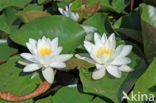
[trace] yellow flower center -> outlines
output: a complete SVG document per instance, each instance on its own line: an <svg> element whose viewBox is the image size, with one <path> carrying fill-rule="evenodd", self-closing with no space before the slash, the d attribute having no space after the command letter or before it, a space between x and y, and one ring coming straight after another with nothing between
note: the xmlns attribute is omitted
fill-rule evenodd
<svg viewBox="0 0 156 103"><path fill-rule="evenodd" d="M101 56L105 54L108 55L109 59L112 55L112 52L108 49L103 48L99 48L96 53L97 58L98 57Z"/></svg>
<svg viewBox="0 0 156 103"><path fill-rule="evenodd" d="M41 56L46 55L50 56L51 52L52 52L50 48L46 47L44 48L42 48L38 51L40 51L40 54Z"/></svg>

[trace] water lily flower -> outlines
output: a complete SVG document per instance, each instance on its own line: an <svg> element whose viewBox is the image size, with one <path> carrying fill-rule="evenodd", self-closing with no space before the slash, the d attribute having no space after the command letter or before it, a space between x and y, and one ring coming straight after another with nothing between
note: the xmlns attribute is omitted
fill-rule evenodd
<svg viewBox="0 0 156 103"><path fill-rule="evenodd" d="M54 77L54 72L53 68L58 69L66 67L66 64L64 62L72 57L72 54L60 54L63 48L60 46L58 46L58 39L57 37L52 40L43 36L42 39L40 39L37 41L33 39L31 39L30 37L29 42L26 43L27 48L29 49L30 53L22 53L21 56L22 57L28 61L24 63L26 66L24 67L23 72L32 72L41 69L43 76L49 83L53 83Z"/></svg>
<svg viewBox="0 0 156 103"><path fill-rule="evenodd" d="M132 71L132 70L127 64L131 63L131 60L127 57L126 56L131 52L132 48L132 46L130 45L119 45L116 49L116 42L114 33L109 36L108 40L106 34L103 34L102 37L97 33L94 33L94 40L95 44L92 43L88 41L84 41L84 46L88 52L89 53L81 54L76 54L76 57L80 59L84 60L90 63L95 64L96 68L96 70L92 73L92 77L94 80L103 78L106 73L106 71L113 76L119 78L121 77L121 71L128 72Z"/></svg>
<svg viewBox="0 0 156 103"><path fill-rule="evenodd" d="M72 3L70 3L68 8L68 6L65 7L65 10L61 8L58 8L59 12L63 15L72 19L75 21L78 21L79 15L77 12L72 12L70 9L70 8L72 5Z"/></svg>

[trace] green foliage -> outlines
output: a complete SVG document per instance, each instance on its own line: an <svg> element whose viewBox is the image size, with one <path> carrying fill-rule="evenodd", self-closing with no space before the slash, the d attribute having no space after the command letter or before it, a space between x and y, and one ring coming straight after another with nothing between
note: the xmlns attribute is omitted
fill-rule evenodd
<svg viewBox="0 0 156 103"><path fill-rule="evenodd" d="M113 32L113 30L112 30L110 22L107 15L103 13L97 13L95 14L89 18L85 21L84 22L85 25L90 25L98 29L96 30L101 34L105 33L109 33L109 34Z"/></svg>
<svg viewBox="0 0 156 103"><path fill-rule="evenodd" d="M16 9L12 8L8 8L7 9L6 8L2 14L1 16L0 14L0 22L1 20L0 25L0 30L1 30L9 34L17 30L18 29L18 25L21 23L17 16L16 15L17 12Z"/></svg>
<svg viewBox="0 0 156 103"><path fill-rule="evenodd" d="M17 100L15 103L126 103L144 103L149 102L144 97L142 101L122 100L124 93L130 98L134 94L144 94L148 95L153 94L156 99L156 96L156 44L156 0L82 0L0 0L0 103L12 103L9 99L16 99L16 97L26 95L33 92L35 89L38 92L44 90L46 87L50 90L44 91L44 94L31 96L28 100L22 101ZM132 45L133 47L132 52L128 56L131 60L131 64L127 64L135 71L129 72L122 72L121 78L116 78L107 73L105 75L102 79L96 80L92 80L92 74L95 69L95 64L91 64L85 61L76 58L75 54L83 53L87 53L87 52L84 46L84 42L86 35L93 34L92 29L88 29L89 26L96 28L96 32L100 34L106 33L108 36L114 32L116 36L116 45ZM60 69L50 68L54 70L55 81L51 85L46 82L42 82L43 76L41 72L45 69L37 70L36 75L31 72L29 73L23 72L24 67L18 63L20 59L20 63L26 66L21 60L23 60L20 56L21 53L31 53L36 55L32 57L28 55L24 55L35 63L37 62L32 58L42 51L38 48L36 54L29 51L26 47L26 42L28 42L30 38L37 40L42 38L44 36L52 40L56 37L58 37L58 45L63 47L61 54L74 54L72 59L65 61L66 67ZM39 61L43 62L46 59L49 51L45 50L44 52L46 56ZM72 2L71 12L66 11L65 6L69 6ZM47 63L38 63L46 69ZM77 20L77 15L73 15L78 12L79 17ZM39 84L43 86L43 87L38 89ZM61 12L59 8L61 8L65 10ZM82 25L86 25L86 28L82 28ZM9 95L9 93L11 93L16 95ZM34 79L30 79L33 75ZM5 96L7 99L3 100ZM49 52L55 51L54 49ZM65 57L61 59L67 59Z"/></svg>
<svg viewBox="0 0 156 103"><path fill-rule="evenodd" d="M114 25L114 29L119 32L124 34L129 37L141 43L142 43L141 32L141 26L140 19L140 15L137 11L136 13L130 13L129 15L123 16L116 21Z"/></svg>
<svg viewBox="0 0 156 103"><path fill-rule="evenodd" d="M6 39L6 42L2 43L0 43L0 52L1 50L0 57L0 61L4 61L8 59L8 57L15 53L17 53L17 49L10 46L9 45ZM0 40L5 41L4 39L0 39Z"/></svg>
<svg viewBox="0 0 156 103"><path fill-rule="evenodd" d="M155 17L156 13L156 8L152 6L144 4L142 4L140 5L141 11L141 20L142 30L142 34L144 45L144 49L145 55L148 61L151 62L156 55L156 41L155 43L156 37L155 33L156 31L156 21Z"/></svg>
<svg viewBox="0 0 156 103"><path fill-rule="evenodd" d="M1 65L0 66L0 91L8 91L17 95L25 95L32 92L39 84L41 80L39 76L34 77L36 78L30 79L32 75L32 73L26 73L22 72L23 66L22 66L16 62L19 60L21 60L19 55L16 55L11 58L5 63Z"/></svg>
<svg viewBox="0 0 156 103"><path fill-rule="evenodd" d="M107 74L106 73L105 77L99 80L93 80L91 74L93 73L87 68L80 68L79 70L80 74L80 78L83 85L83 91L87 93L91 93L96 94L101 96L106 97L113 101L117 103L120 103L121 101L122 95L122 91L125 91L127 93L130 91L133 86L135 82L138 78L146 69L146 65L144 61L139 58L139 57L134 54L131 54L129 57L131 58L132 62L129 66L135 70L129 73L122 73L122 77L120 79L112 77L111 75Z"/></svg>
<svg viewBox="0 0 156 103"><path fill-rule="evenodd" d="M26 4L30 2L32 0L1 0L0 3L0 11L5 8L11 6L13 6L19 8L23 8Z"/></svg>
<svg viewBox="0 0 156 103"><path fill-rule="evenodd" d="M156 87L155 82L156 84L156 78L155 73L156 75L156 68L155 70L156 64L156 58L154 58L153 62L152 62L146 71L136 82L135 86L133 90L133 93L136 94L139 92L147 95L150 96L150 94L155 95L156 95ZM147 98L143 98L145 102L145 100ZM130 102L128 103L134 103L132 102L128 101Z"/></svg>
<svg viewBox="0 0 156 103"><path fill-rule="evenodd" d="M47 16L49 17L45 17L37 19L29 23L24 25L21 29L12 35L11 34L11 39L17 43L21 45L25 45L26 42L28 42L29 38L33 38L37 40L38 39L44 36L45 36L52 39L56 37L59 37L59 41L60 41L59 45L63 46L63 53L70 53L78 46L84 42L82 42L84 39L85 35L85 31L81 28L79 24L78 24L72 20L66 17L62 16ZM40 25L41 24L43 25Z"/></svg>

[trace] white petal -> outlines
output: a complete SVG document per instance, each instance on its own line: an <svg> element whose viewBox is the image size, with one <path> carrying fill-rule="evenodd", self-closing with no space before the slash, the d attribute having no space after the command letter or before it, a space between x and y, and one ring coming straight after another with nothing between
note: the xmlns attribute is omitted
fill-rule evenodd
<svg viewBox="0 0 156 103"><path fill-rule="evenodd" d="M106 68L107 70L111 75L116 77L119 78L121 77L121 72L118 68L117 66L107 66Z"/></svg>
<svg viewBox="0 0 156 103"><path fill-rule="evenodd" d="M20 56L29 61L34 62L36 63L37 61L32 54L28 53L23 53L21 54L20 55Z"/></svg>
<svg viewBox="0 0 156 103"><path fill-rule="evenodd" d="M88 33L96 31L96 28L92 27L94 26L85 25L81 25L81 27L86 31L84 32Z"/></svg>
<svg viewBox="0 0 156 103"><path fill-rule="evenodd" d="M54 62L49 65L54 68L58 68L58 69L66 67L66 64L62 62Z"/></svg>
<svg viewBox="0 0 156 103"><path fill-rule="evenodd" d="M107 41L107 35L104 33L102 36L101 40L103 44Z"/></svg>
<svg viewBox="0 0 156 103"><path fill-rule="evenodd" d="M96 45L102 44L101 43L101 36L99 34L95 32L94 35L94 41Z"/></svg>
<svg viewBox="0 0 156 103"><path fill-rule="evenodd" d="M120 45L116 48L115 53L115 55L118 56L121 52L124 46L125 45Z"/></svg>
<svg viewBox="0 0 156 103"><path fill-rule="evenodd" d="M112 47L115 48L116 46L115 34L113 32L108 39Z"/></svg>
<svg viewBox="0 0 156 103"><path fill-rule="evenodd" d="M24 67L23 72L30 72L35 71L41 68L41 65L37 64L29 64Z"/></svg>
<svg viewBox="0 0 156 103"><path fill-rule="evenodd" d="M90 42L86 41L84 41L84 46L88 52L91 52L94 45Z"/></svg>
<svg viewBox="0 0 156 103"><path fill-rule="evenodd" d="M114 59L111 63L113 65L123 65L131 63L131 60L127 57L118 57Z"/></svg>
<svg viewBox="0 0 156 103"><path fill-rule="evenodd" d="M58 8L59 12L63 15L64 9L60 8Z"/></svg>
<svg viewBox="0 0 156 103"><path fill-rule="evenodd" d="M85 60L86 61L92 64L95 64L95 61L90 58L89 54L85 53L82 53L74 55L79 59Z"/></svg>
<svg viewBox="0 0 156 103"><path fill-rule="evenodd" d="M104 69L106 67L104 65L96 64L96 68L99 69Z"/></svg>
<svg viewBox="0 0 156 103"><path fill-rule="evenodd" d="M129 72L134 71L134 70L130 68L130 67L126 65L123 65L119 67L119 70L126 72Z"/></svg>
<svg viewBox="0 0 156 103"><path fill-rule="evenodd" d="M68 60L74 55L70 54L64 54L56 56L53 60L55 60L52 62L63 62Z"/></svg>
<svg viewBox="0 0 156 103"><path fill-rule="evenodd" d="M52 52L50 56L52 57L53 56L58 55L62 52L63 48L61 46L57 48L53 51L52 49Z"/></svg>
<svg viewBox="0 0 156 103"><path fill-rule="evenodd" d="M52 68L48 67L49 68L42 69L42 72L43 76L48 83L52 84L54 80L54 73Z"/></svg>
<svg viewBox="0 0 156 103"><path fill-rule="evenodd" d="M32 54L36 54L37 52L37 41L33 39L31 39L30 37L29 42L26 43L26 45L29 50Z"/></svg>
<svg viewBox="0 0 156 103"><path fill-rule="evenodd" d="M132 50L132 46L130 45L126 45L122 46L123 45L119 46L118 46L116 50L117 53L116 54L118 53L118 55L116 56L120 57L124 57L128 55ZM120 53L119 54L119 52L120 52Z"/></svg>
<svg viewBox="0 0 156 103"><path fill-rule="evenodd" d="M58 45L58 37L54 38L51 42L51 45L53 48L54 51L55 49Z"/></svg>
<svg viewBox="0 0 156 103"><path fill-rule="evenodd" d="M95 80L103 78L106 72L104 67L103 69L99 69L94 71L92 74L92 78Z"/></svg>

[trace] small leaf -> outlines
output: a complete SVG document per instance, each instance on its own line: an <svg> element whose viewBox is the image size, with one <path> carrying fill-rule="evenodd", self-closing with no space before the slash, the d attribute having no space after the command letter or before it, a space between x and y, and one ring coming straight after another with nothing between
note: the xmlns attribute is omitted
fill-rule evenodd
<svg viewBox="0 0 156 103"><path fill-rule="evenodd" d="M75 69L76 67L89 68L95 66L85 61L78 59L72 59L67 61L66 62L66 67L62 69L65 69L63 70Z"/></svg>
<svg viewBox="0 0 156 103"><path fill-rule="evenodd" d="M100 10L100 1L96 2L95 2L91 4L87 5L83 5L77 10L76 10L79 14L80 16L78 21L81 21L83 18L86 19L91 16L99 10Z"/></svg>
<svg viewBox="0 0 156 103"><path fill-rule="evenodd" d="M32 11L34 10L21 14L18 14L19 18L25 23L27 23L31 21L36 19L37 18L43 17L46 16L51 16L49 13L41 11Z"/></svg>
<svg viewBox="0 0 156 103"><path fill-rule="evenodd" d="M21 11L20 10L17 14L18 17L19 15L19 17L23 22L27 23L37 18L45 16L50 16L50 14L44 11L41 10L43 10L43 6L39 6L36 4L33 4L29 5Z"/></svg>

